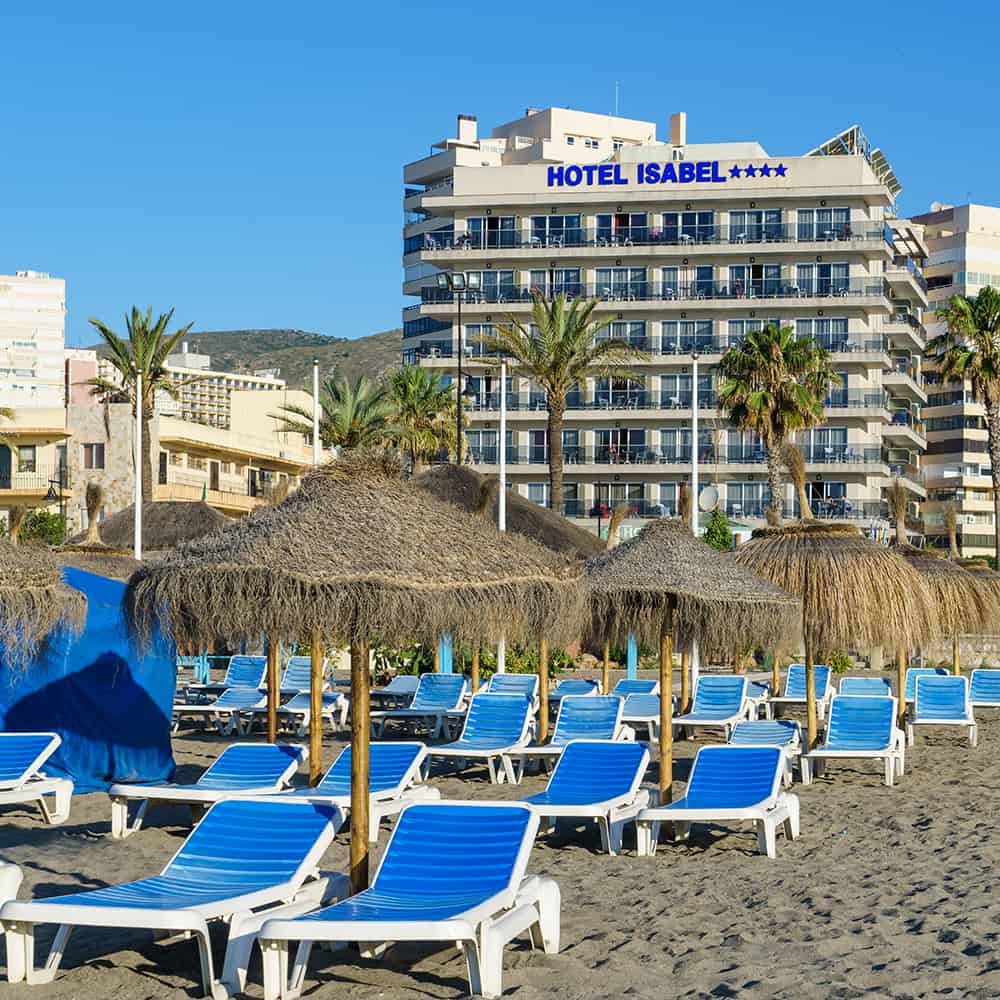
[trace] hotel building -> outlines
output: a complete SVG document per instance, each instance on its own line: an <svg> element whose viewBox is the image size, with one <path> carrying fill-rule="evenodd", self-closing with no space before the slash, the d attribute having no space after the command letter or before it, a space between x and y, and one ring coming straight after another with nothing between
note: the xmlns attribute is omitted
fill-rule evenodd
<svg viewBox="0 0 1000 1000"><path fill-rule="evenodd" d="M957 512L959 545L964 556L994 555L996 533L990 460L988 454L984 407L973 399L970 384L943 383L933 369L926 374L929 396L925 413L928 444L923 466L928 496L924 509L924 527L928 540L946 547L945 510L951 505ZM1000 208L968 204L960 206L933 205L930 213L915 217L914 222L923 226L928 253L926 271L931 310L926 321L928 337L944 332L944 324L937 320L935 313L952 295L975 296L986 284L1000 289Z"/></svg>
<svg viewBox="0 0 1000 1000"><path fill-rule="evenodd" d="M571 393L563 438L566 460L564 495L556 505L571 517L587 518L602 505L630 504L638 515L671 514L696 454L702 487L714 485L728 514L751 522L762 517L769 498L764 453L759 440L730 427L716 408L718 363L724 350L767 322L793 326L827 347L843 383L828 394L825 424L802 435L811 507L818 516L854 517L866 524L886 524L884 490L898 476L917 505L925 496L918 459L926 444L920 410L926 399L920 367L927 293L920 265L926 254L920 227L895 216L898 183L886 159L856 126L803 155L770 156L757 142L689 144L684 114L671 115L668 141L657 140L655 123L551 108L535 110L479 139L476 119L459 115L457 133L405 167L404 292L416 299L404 309L403 363L427 365L455 377L458 345L462 343L470 460L486 472L497 472L499 387L483 367L476 339L511 317L528 322L532 293L580 295L599 300L596 316L612 321L606 335L627 340L647 356L629 366L636 379L592 379ZM506 384L508 485L540 503L548 503L546 401L538 387L516 373ZM461 272L471 287L460 295L438 285L441 272ZM691 442L694 355L698 355L698 441ZM791 485L782 500L788 515L798 510Z"/></svg>

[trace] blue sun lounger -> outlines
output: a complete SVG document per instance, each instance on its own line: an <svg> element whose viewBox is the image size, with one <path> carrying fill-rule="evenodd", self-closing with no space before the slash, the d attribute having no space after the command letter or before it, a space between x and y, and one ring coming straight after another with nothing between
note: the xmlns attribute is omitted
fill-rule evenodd
<svg viewBox="0 0 1000 1000"><path fill-rule="evenodd" d="M169 783L141 785L121 783L112 785L108 792L111 802L113 839L123 839L141 829L149 802L174 802L204 808L227 798L266 795L279 792L288 785L300 765L308 756L307 747L298 745L262 744L233 744L226 748L193 784L183 785ZM129 819L130 806L133 802L138 803L135 815Z"/></svg>
<svg viewBox="0 0 1000 1000"><path fill-rule="evenodd" d="M802 755L800 761L803 783L810 784L814 763L817 775L821 774L827 760L833 759L878 760L884 763L885 785L892 787L895 779L903 775L905 759L905 734L896 727L896 697L835 695L831 702L831 714L824 744Z"/></svg>
<svg viewBox="0 0 1000 1000"><path fill-rule="evenodd" d="M401 813L371 888L323 910L299 918L268 920L261 929L260 942L264 960L264 1000L298 997L304 983L313 942L367 942L370 948L381 942L457 942L466 956L471 994L492 998L501 995L503 946L525 931L549 954L559 951L560 895L555 881L537 876L524 877L539 820L530 809L521 804L445 802L410 805ZM290 975L288 947L291 942L300 942Z"/></svg>
<svg viewBox="0 0 1000 1000"><path fill-rule="evenodd" d="M185 694L188 699L197 699L208 695L215 696L230 688L263 688L265 682L267 662L266 656L254 655L235 655L230 658L222 683L193 684L185 686Z"/></svg>
<svg viewBox="0 0 1000 1000"><path fill-rule="evenodd" d="M648 791L639 788L649 763L649 751L643 744L634 742L575 740L568 744L559 759L545 791L522 800L540 816L539 832L545 833L554 828L555 820L562 818L597 821L600 831L603 849L613 856L621 851L623 829L649 804Z"/></svg>
<svg viewBox="0 0 1000 1000"><path fill-rule="evenodd" d="M702 675L696 680L692 706L690 712L673 718L674 728L707 728L722 729L726 740L736 723L747 718L749 710L747 698L747 677L740 675Z"/></svg>
<svg viewBox="0 0 1000 1000"><path fill-rule="evenodd" d="M750 708L748 717L752 720L759 718L761 709L764 710L765 719L770 719L773 713L771 703L771 684L765 681L748 679L747 688L747 698Z"/></svg>
<svg viewBox="0 0 1000 1000"><path fill-rule="evenodd" d="M389 721L425 726L431 733L432 738L437 739L447 727L448 716L458 712L463 706L467 691L467 682L462 674L428 673L421 676L417 690L409 707L401 709L382 710L371 712L371 722L376 738L381 738Z"/></svg>
<svg viewBox="0 0 1000 1000"><path fill-rule="evenodd" d="M651 742L659 743L660 716L661 706L659 693L650 694L632 694L624 698L624 704L621 718L621 722L635 731L637 726L645 726ZM676 706L676 698L673 705Z"/></svg>
<svg viewBox="0 0 1000 1000"><path fill-rule="evenodd" d="M790 664L787 671L784 692L780 697L771 697L769 703L773 714L784 705L803 708L807 705L806 682L806 664ZM834 691L831 680L832 674L829 665L818 664L814 666L814 679L818 721L824 721Z"/></svg>
<svg viewBox="0 0 1000 1000"><path fill-rule="evenodd" d="M777 747L735 746L703 746L698 751L684 797L672 803L645 810L639 814L637 822L639 854L647 857L655 853L660 823L672 822L676 839L687 839L692 824L725 823L736 821L752 821L757 828L759 852L771 858L776 857L776 836L781 829L790 840L799 836L799 801L797 796L781 789L782 777L786 767L783 750Z"/></svg>
<svg viewBox="0 0 1000 1000"><path fill-rule="evenodd" d="M281 695L292 695L302 692L308 693L311 689L311 656L295 655L288 658L279 685ZM322 664L323 690L329 690L328 669L325 657Z"/></svg>
<svg viewBox="0 0 1000 1000"><path fill-rule="evenodd" d="M602 740L620 740L634 737L633 731L621 723L624 699L612 696L596 695L568 696L563 703L550 741L546 744L525 746L505 755L505 772L511 763L516 783L522 779L526 763L533 760L546 761L557 758L571 741L579 739Z"/></svg>
<svg viewBox="0 0 1000 1000"><path fill-rule="evenodd" d="M8 981L41 984L54 981L70 933L75 927L144 928L159 932L187 933L197 941L204 995L219 1000L244 989L248 958L257 932L268 914L296 915L319 907L334 894L341 895L347 890L342 876L316 877L317 866L342 821L336 809L311 803L270 800L235 799L215 804L158 876L46 899L4 901L0 916L6 935ZM215 979L208 923L230 920L224 969L221 979ZM43 968L35 967L34 930L40 924L60 925Z"/></svg>
<svg viewBox="0 0 1000 1000"><path fill-rule="evenodd" d="M972 671L970 679L970 702L973 708L1000 708L1000 670L980 668Z"/></svg>
<svg viewBox="0 0 1000 1000"><path fill-rule="evenodd" d="M420 742L371 742L369 749L369 839L372 844L377 843L381 821L396 815L406 806L413 802L440 799L440 790L419 782L428 749ZM282 793L281 798L290 797L324 803L337 807L345 817L349 814L351 805L351 747L346 746L316 788L301 788Z"/></svg>
<svg viewBox="0 0 1000 1000"><path fill-rule="evenodd" d="M470 762L486 762L491 783L500 783L505 775L511 783L515 783L515 774L509 755L528 743L531 737L530 728L533 720L532 703L525 693L504 694L482 693L472 697L460 737L451 743L433 747L428 750L428 760L443 759L455 763L460 771Z"/></svg>
<svg viewBox="0 0 1000 1000"><path fill-rule="evenodd" d="M967 732L970 747L977 747L978 730L970 700L969 681L967 677L954 675L938 676L925 674L917 677L915 683L915 698L913 711L907 721L907 744L913 746L915 727L920 726L959 727Z"/></svg>
<svg viewBox="0 0 1000 1000"><path fill-rule="evenodd" d="M659 682L651 679L620 678L616 683L610 694L616 696L626 698L632 695L656 695L659 691Z"/></svg>
<svg viewBox="0 0 1000 1000"><path fill-rule="evenodd" d="M419 676L401 674L393 677L385 688L371 690L370 697L372 704L380 705L386 708L404 708L410 705L419 685Z"/></svg>
<svg viewBox="0 0 1000 1000"><path fill-rule="evenodd" d="M522 674L506 673L494 673L485 686L478 693L501 694L522 694L530 700L533 711L537 711L539 696L538 698L539 678L537 674Z"/></svg>
<svg viewBox="0 0 1000 1000"><path fill-rule="evenodd" d="M182 720L186 718L194 718L213 723L221 734L243 734L245 726L251 725L254 710L266 707L266 693L256 688L235 687L226 689L212 702L201 704L191 704L173 705L173 732L177 733Z"/></svg>
<svg viewBox="0 0 1000 1000"><path fill-rule="evenodd" d="M284 726L291 730L296 736L301 737L308 733L311 713L311 692L301 691L276 709L279 726ZM333 733L345 728L349 702L341 692L332 693L324 692L321 697L321 717L328 722ZM264 703L253 709L246 727L247 733L257 724L266 719L267 710L265 696Z"/></svg>
<svg viewBox="0 0 1000 1000"><path fill-rule="evenodd" d="M845 677L840 681L839 693L843 695L870 696L892 696L892 685L888 680L880 677Z"/></svg>
<svg viewBox="0 0 1000 1000"><path fill-rule="evenodd" d="M913 704L915 697L915 687L917 678L924 676L949 676L949 672L946 668L916 667L910 667L906 669L905 682L905 699L908 704Z"/></svg>
<svg viewBox="0 0 1000 1000"><path fill-rule="evenodd" d="M550 707L558 710L563 698L570 696L595 696L601 694L599 682L595 680L575 678L568 678L559 681L549 693L549 701Z"/></svg>
<svg viewBox="0 0 1000 1000"><path fill-rule="evenodd" d="M0 734L0 806L35 802L39 806L44 822L49 825L59 825L69 817L74 784L69 778L47 777L42 768L61 743L60 735L48 732L12 732Z"/></svg>
<svg viewBox="0 0 1000 1000"><path fill-rule="evenodd" d="M797 721L789 720L750 720L737 723L732 732L728 741L729 746L771 746L781 748L785 753L787 765L783 784L791 786L793 778L792 767L793 760L800 756L802 749L801 727Z"/></svg>

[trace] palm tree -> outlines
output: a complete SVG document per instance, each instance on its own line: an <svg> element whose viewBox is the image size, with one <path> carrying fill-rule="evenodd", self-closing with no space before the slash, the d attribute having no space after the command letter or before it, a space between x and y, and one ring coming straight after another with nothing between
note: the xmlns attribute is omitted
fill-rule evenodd
<svg viewBox="0 0 1000 1000"><path fill-rule="evenodd" d="M769 524L779 524L782 516L782 467L781 447L794 433L821 424L824 418L824 399L831 386L840 384L840 377L831 369L829 353L809 337L797 337L792 327L778 327L770 323L761 330L748 333L742 343L730 347L722 356L719 369L725 381L719 395L720 408L727 412L732 425L758 435L766 451L769 484L771 495L767 518Z"/></svg>
<svg viewBox="0 0 1000 1000"><path fill-rule="evenodd" d="M320 440L324 448L338 447L347 449L385 444L393 435L392 417L393 411L386 389L361 376L352 384L345 378L327 379L321 387L319 429ZM313 408L286 403L280 407L280 413L273 415L281 421L282 429L301 434L310 440L313 432Z"/></svg>
<svg viewBox="0 0 1000 1000"><path fill-rule="evenodd" d="M119 336L101 321L91 318L87 321L97 330L110 352L106 359L116 371L117 377L109 378L98 376L85 382L93 387L94 393L102 402L131 402L133 416L141 409L141 430L143 462L140 474L143 503L151 502L153 490L150 426L154 415L157 394L162 393L173 399L179 398L181 388L199 381L201 376L193 376L180 382L171 381L166 369L166 360L178 343L191 330L191 322L170 334L166 331L173 317L173 308L153 321L151 306L144 314L134 305L125 318L127 339ZM142 401L136 400L136 385L139 374L142 381Z"/></svg>
<svg viewBox="0 0 1000 1000"><path fill-rule="evenodd" d="M566 294L560 293L549 301L534 291L531 324L525 325L513 317L497 327L495 335L478 338L486 352L496 356L484 358L484 363L498 369L504 355L530 377L545 391L547 401L549 456L549 505L561 510L563 471L562 431L568 393L590 377L631 377L624 367L629 361L642 359L646 356L623 340L599 337L612 320L595 321L592 317L598 301L575 298L567 304Z"/></svg>
<svg viewBox="0 0 1000 1000"><path fill-rule="evenodd" d="M393 419L395 426L394 443L409 456L413 474L417 473L422 462L439 454L442 449L450 447L455 439L454 415L456 408L453 386L444 384L441 374L415 365L408 365L393 372L389 379L389 394L393 409Z"/></svg>
<svg viewBox="0 0 1000 1000"><path fill-rule="evenodd" d="M936 315L947 324L945 332L931 340L927 346L928 359L936 365L943 381L962 383L969 381L974 398L984 404L990 458L996 524L1000 524L1000 291L987 285L974 298L954 294ZM1000 531L996 539L995 555L1000 558Z"/></svg>

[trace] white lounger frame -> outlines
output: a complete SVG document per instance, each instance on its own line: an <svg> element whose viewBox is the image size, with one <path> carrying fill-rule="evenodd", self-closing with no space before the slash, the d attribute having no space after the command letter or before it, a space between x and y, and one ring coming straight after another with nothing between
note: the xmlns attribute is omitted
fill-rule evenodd
<svg viewBox="0 0 1000 1000"><path fill-rule="evenodd" d="M295 922L282 917L266 921L259 935L263 959L265 1000L297 1000L304 986L310 952L315 942L366 942L363 954L374 954L380 945L396 941L435 941L454 942L462 949L466 959L472 995L495 999L502 995L502 959L504 946L526 930L530 933L532 948L542 947L547 954L558 953L560 941L560 891L554 880L540 876L524 877L516 891L503 891L477 907L445 921L340 921L325 923L321 921ZM530 837L526 837L517 864L523 871L537 831L537 826ZM292 941L300 941L290 973L288 944ZM470 807L496 807L492 802L461 802ZM299 937L304 933L311 933L310 940ZM372 932L379 931L378 939L373 940ZM528 824L538 822L533 815Z"/></svg>
<svg viewBox="0 0 1000 1000"><path fill-rule="evenodd" d="M906 727L906 736L907 746L914 746L915 731L914 726L939 726L966 729L970 748L976 748L978 744L978 725L974 718L974 711L970 699L970 683L966 679L966 706L968 714L965 718L942 719L924 719L914 718L916 710L916 692L923 677L917 676L915 680L915 697L912 710L907 718Z"/></svg>
<svg viewBox="0 0 1000 1000"><path fill-rule="evenodd" d="M175 734L179 732L180 723L184 717L200 718L213 724L221 735L244 735L249 731L254 712L265 706L266 694L261 691L261 698L254 706L242 708L224 708L220 711L213 703L202 704L174 705L171 732ZM244 721L243 716L247 714L248 718Z"/></svg>
<svg viewBox="0 0 1000 1000"><path fill-rule="evenodd" d="M39 768L62 742L57 733L45 733L52 739L18 780L0 788L0 806L37 802L44 822L48 825L60 825L69 818L74 785L70 778L48 777ZM51 805L45 796L53 796Z"/></svg>

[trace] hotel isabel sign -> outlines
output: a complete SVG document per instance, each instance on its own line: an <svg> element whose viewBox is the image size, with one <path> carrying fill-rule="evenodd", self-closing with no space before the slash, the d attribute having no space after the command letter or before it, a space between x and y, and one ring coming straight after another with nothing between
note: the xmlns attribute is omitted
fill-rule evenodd
<svg viewBox="0 0 1000 1000"><path fill-rule="evenodd" d="M729 179L787 177L787 168L784 163L773 164L766 162L759 164L735 165L723 170L718 160L708 161L648 162L627 165L616 163L558 166L549 166L547 170L547 187L591 187L704 183L726 183Z"/></svg>

